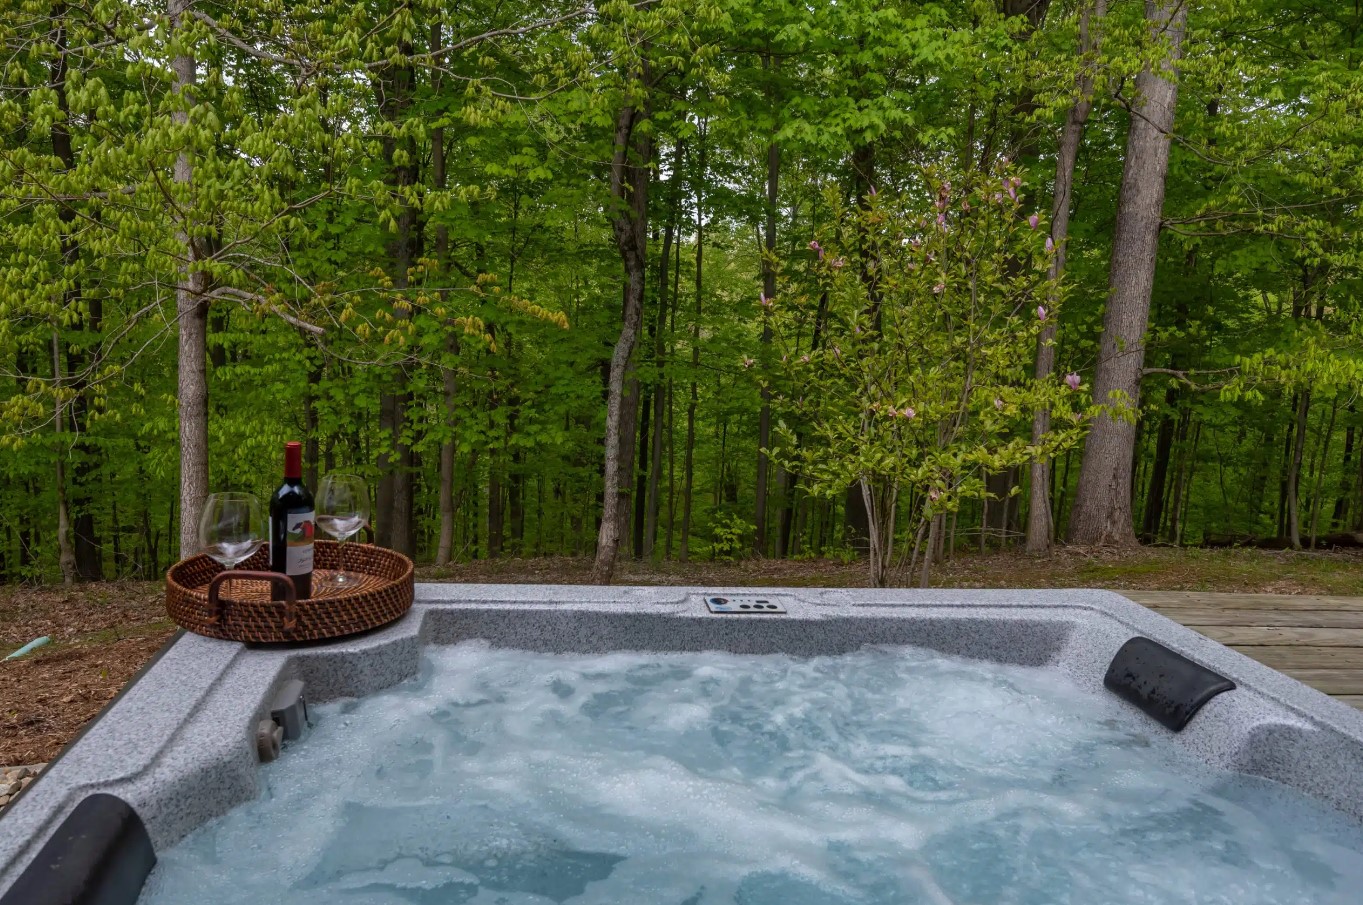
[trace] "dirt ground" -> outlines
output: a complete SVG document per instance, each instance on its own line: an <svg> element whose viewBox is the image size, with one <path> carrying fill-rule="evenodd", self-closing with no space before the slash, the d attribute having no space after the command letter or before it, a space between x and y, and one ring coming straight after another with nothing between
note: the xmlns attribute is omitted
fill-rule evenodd
<svg viewBox="0 0 1363 905"><path fill-rule="evenodd" d="M0 766L48 762L105 706L175 630L164 614L162 585L151 582L113 582L71 587L0 587L0 656L44 634L52 643L18 660L0 663ZM1116 589L1213 591L1363 596L1363 557L1355 553L1298 553L1280 551L1147 549L1126 553L1064 549L1047 559L1012 553L960 555L936 567L931 584L942 587L1102 587ZM616 577L619 584L769 586L865 586L867 568L863 562L747 560L740 562L647 563L624 561ZM419 568L418 580L501 583L588 583L591 562L581 557L482 561L443 568Z"/></svg>

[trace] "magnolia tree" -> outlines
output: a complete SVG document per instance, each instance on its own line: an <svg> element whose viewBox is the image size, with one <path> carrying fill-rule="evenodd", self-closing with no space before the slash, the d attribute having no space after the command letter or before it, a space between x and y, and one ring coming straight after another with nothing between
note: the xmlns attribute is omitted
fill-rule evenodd
<svg viewBox="0 0 1363 905"><path fill-rule="evenodd" d="M926 192L916 196L874 192L851 208L830 197L834 216L810 244L809 270L797 277L786 267L780 297L760 299L774 336L772 361L762 364L780 413L773 457L800 476L811 493L831 497L858 485L868 513L871 583L879 588L922 562L921 581L926 584L934 551L941 548L945 515L956 511L964 500L986 498L986 475L1055 455L1080 441L1090 412L1078 373L1036 379L1030 369L1043 326L1056 315L1063 294L1046 275L1052 247L1039 215L1023 208L1020 177L1007 167L964 175L925 171ZM1037 409L1050 409L1053 425L1038 444L1031 440L1032 415Z"/></svg>

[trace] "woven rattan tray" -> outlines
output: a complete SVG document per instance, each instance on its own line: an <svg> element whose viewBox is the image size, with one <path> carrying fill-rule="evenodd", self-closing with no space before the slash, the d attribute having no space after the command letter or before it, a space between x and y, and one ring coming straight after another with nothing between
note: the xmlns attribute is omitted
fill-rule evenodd
<svg viewBox="0 0 1363 905"><path fill-rule="evenodd" d="M293 585L281 575L268 572L268 555L264 546L230 573L204 554L176 563L167 574L167 612L176 623L191 632L215 638L251 642L312 641L346 636L381 626L400 618L411 606L414 595L413 564L407 557L387 549L366 544L346 543L344 570L360 579L356 585L337 589L328 580L341 565L340 545L333 541L315 541L312 599L271 601L271 582L278 582L293 597Z"/></svg>

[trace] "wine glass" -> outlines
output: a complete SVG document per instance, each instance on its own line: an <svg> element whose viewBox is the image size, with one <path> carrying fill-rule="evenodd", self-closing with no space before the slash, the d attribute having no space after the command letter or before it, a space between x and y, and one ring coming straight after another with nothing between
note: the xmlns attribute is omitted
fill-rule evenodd
<svg viewBox="0 0 1363 905"><path fill-rule="evenodd" d="M257 497L251 493L221 492L211 494L207 499L199 524L199 540L203 552L225 568L230 570L249 557L258 549L263 541L261 509Z"/></svg>
<svg viewBox="0 0 1363 905"><path fill-rule="evenodd" d="M331 585L344 589L358 584L361 578L345 571L345 542L359 532L367 523L369 516L369 497L367 483L356 474L329 474L322 480L316 499L317 523L320 528L340 542L340 568L331 578Z"/></svg>

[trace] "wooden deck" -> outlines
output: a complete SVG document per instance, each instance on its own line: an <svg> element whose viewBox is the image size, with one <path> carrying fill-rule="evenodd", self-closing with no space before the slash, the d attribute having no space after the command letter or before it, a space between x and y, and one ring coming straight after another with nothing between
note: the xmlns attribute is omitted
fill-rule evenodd
<svg viewBox="0 0 1363 905"><path fill-rule="evenodd" d="M1358 708L1363 709L1363 598L1323 596L1147 591L1119 591L1123 595L1259 661Z"/></svg>

